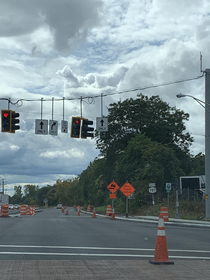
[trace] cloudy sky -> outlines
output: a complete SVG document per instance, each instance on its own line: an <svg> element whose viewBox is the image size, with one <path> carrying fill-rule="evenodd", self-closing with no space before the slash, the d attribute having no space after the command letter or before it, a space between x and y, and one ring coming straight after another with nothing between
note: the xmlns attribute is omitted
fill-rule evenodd
<svg viewBox="0 0 210 280"><path fill-rule="evenodd" d="M21 129L14 134L0 133L0 178L5 179L8 189L7 193L12 194L13 185L35 184L40 186L53 185L58 178L62 180L80 174L100 152L95 149L95 139L72 139L69 134L61 133L61 120L66 119L69 123L69 131L72 116L80 116L80 98L84 96L82 116L94 121L94 126L96 118L101 116L101 98L86 98L97 96L103 93L111 93L140 88L136 93L132 91L103 98L103 114L107 115L107 108L111 102L116 102L127 98L134 97L141 92L147 96L158 95L171 106L175 106L190 114L190 120L187 124L187 129L192 135L195 141L191 148L192 154L204 153L204 131L205 111L196 101L189 97L180 99L176 98L176 94L180 93L192 95L201 100L205 100L205 77L189 81L143 90L140 89L144 87L187 79L201 76L200 65L200 52L203 58L203 70L210 67L210 57L209 53L210 39L210 0L66 0L0 0L0 98L11 98L10 109L20 113L20 123ZM35 119L41 119L41 98L43 98L42 109L42 115L43 119L51 120L53 110L53 119L58 121L58 136L35 134ZM0 109L8 109L8 101L0 100ZM23 99L22 103L13 104L19 99ZM70 100L65 100L63 109L63 97Z"/></svg>

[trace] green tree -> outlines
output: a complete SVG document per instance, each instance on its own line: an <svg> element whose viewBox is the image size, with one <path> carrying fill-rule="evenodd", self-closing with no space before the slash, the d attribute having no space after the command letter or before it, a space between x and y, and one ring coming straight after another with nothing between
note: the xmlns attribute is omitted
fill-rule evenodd
<svg viewBox="0 0 210 280"><path fill-rule="evenodd" d="M16 204L21 204L22 200L22 188L19 184L19 186L14 186L14 194L11 199L11 201L10 199L11 203Z"/></svg>
<svg viewBox="0 0 210 280"><path fill-rule="evenodd" d="M198 154L192 157L191 160L191 167L192 169L190 175L194 176L205 175L205 155L201 153L198 153Z"/></svg>
<svg viewBox="0 0 210 280"><path fill-rule="evenodd" d="M28 204L36 204L37 200L37 192L39 188L39 186L33 185L32 185L29 184L24 186L24 192L23 203Z"/></svg>
<svg viewBox="0 0 210 280"><path fill-rule="evenodd" d="M189 133L185 131L186 128L185 123L189 118L189 114L184 113L183 111L170 106L165 102L164 102L157 96L148 97L141 94L137 99L127 99L124 101L120 101L117 103L110 104L108 119L109 131L104 133L96 134L97 140L97 148L100 149L101 155L106 157L110 164L112 171L114 162L127 146L129 141L137 134L142 133L153 141L165 144L174 149L177 156L182 162L182 169L185 170L185 173L189 172L189 164L190 159L189 152L189 148L193 140Z"/></svg>
<svg viewBox="0 0 210 280"><path fill-rule="evenodd" d="M117 181L121 185L128 181L133 185L136 190L136 203L140 205L144 203L148 194L148 185L152 182L156 183L157 190L161 198L165 189L165 182L171 182L181 173L180 164L179 160L177 159L173 149L163 144L153 141L144 135L142 134L137 134L128 144L124 151L121 155L119 159L116 163L116 175Z"/></svg>
<svg viewBox="0 0 210 280"><path fill-rule="evenodd" d="M86 170L83 171L79 177L78 187L82 192L83 201L85 204L89 204L97 206L103 203L105 194L106 187L108 184L106 186L106 161L103 159L95 159L94 161L90 163Z"/></svg>
<svg viewBox="0 0 210 280"><path fill-rule="evenodd" d="M56 181L55 198L60 203L67 205L73 205L74 201L78 199L77 194L75 192L77 186L78 180L77 176L76 178L62 181L59 179Z"/></svg>
<svg viewBox="0 0 210 280"><path fill-rule="evenodd" d="M48 185L48 186L43 187L39 189L38 188L37 195L37 201L40 206L44 205L44 199L48 199L48 205L51 206L55 206L57 203L57 201L55 197L56 188L55 185L53 186Z"/></svg>

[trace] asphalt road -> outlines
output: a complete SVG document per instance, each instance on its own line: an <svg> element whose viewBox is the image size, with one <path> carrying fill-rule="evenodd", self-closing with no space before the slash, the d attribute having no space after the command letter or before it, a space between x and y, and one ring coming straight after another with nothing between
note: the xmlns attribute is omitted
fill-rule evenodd
<svg viewBox="0 0 210 280"><path fill-rule="evenodd" d="M73 208L69 208L69 215L65 215L59 210L54 208L45 210L33 216L21 216L14 218L0 218L0 260L98 260L144 260L153 259L157 232L157 225L118 220L113 220L100 217L94 218L90 215L82 214L78 217L76 212ZM196 228L173 226L166 226L166 236L168 248L169 259L173 261L178 260L210 260L210 229L206 228Z"/></svg>

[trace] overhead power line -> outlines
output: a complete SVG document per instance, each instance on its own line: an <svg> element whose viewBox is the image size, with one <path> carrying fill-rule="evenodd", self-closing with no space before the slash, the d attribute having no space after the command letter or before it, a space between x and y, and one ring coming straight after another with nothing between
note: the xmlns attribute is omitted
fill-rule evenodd
<svg viewBox="0 0 210 280"><path fill-rule="evenodd" d="M126 93L132 92L149 89L154 88L171 85L181 83L199 79L203 77L204 76L204 72L202 75L191 78L190 78L179 80L168 82L152 85L145 86L132 89L123 90L121 91L108 93L104 93L102 92L101 94L89 96L69 98L65 98L65 99L66 100L72 101L75 100L87 99L91 99L98 98L102 96L104 97L109 96ZM22 104L24 101L28 102L41 101L52 101L52 97L50 100L50 98L44 99L45 98L37 99L27 99L21 98L23 99L19 99L15 102L12 102L10 98L0 98L0 100L6 100L13 105L19 107L17 106L22 106ZM62 101L64 100L64 98L54 98L54 101Z"/></svg>

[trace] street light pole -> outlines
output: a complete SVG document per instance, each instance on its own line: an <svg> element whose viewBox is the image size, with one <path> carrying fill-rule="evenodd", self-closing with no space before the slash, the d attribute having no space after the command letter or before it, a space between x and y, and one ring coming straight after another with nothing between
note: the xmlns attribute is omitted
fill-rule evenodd
<svg viewBox="0 0 210 280"><path fill-rule="evenodd" d="M206 204L206 219L210 219L210 174L210 114L209 110L205 110L205 182L205 194L207 195L205 200ZM205 72L205 102L208 104L210 104L210 69L206 69Z"/></svg>
<svg viewBox="0 0 210 280"><path fill-rule="evenodd" d="M204 71L205 75L205 102L199 99L198 99L191 95L180 94L176 95L179 98L187 96L191 97L198 102L201 106L205 108L205 191L206 197L205 202L205 206L206 216L205 214L206 219L210 219L210 111L210 107L207 108L207 106L210 106L210 69L207 69Z"/></svg>

